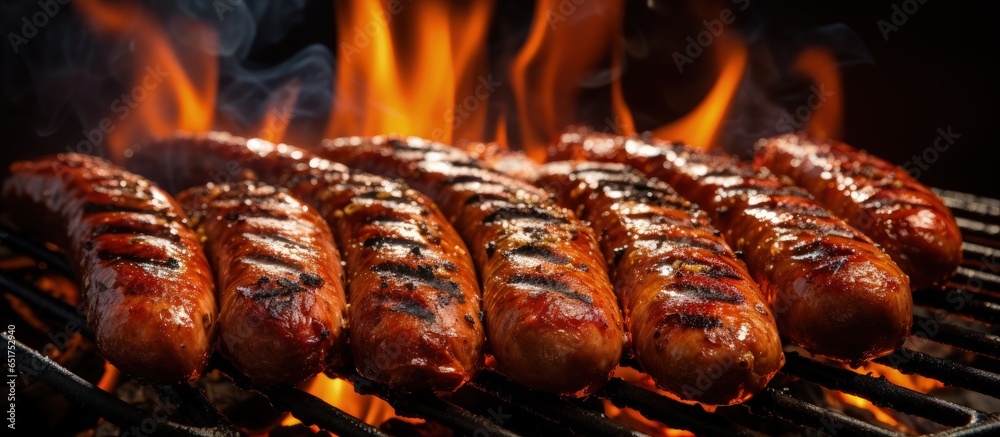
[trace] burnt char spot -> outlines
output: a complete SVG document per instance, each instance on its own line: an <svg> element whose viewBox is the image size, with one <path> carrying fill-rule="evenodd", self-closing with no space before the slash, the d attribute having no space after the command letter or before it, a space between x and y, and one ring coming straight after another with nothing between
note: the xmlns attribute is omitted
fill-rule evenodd
<svg viewBox="0 0 1000 437"><path fill-rule="evenodd" d="M102 250L98 252L98 258L104 261L113 262L117 262L124 261L150 265L173 269L178 269L180 265L179 261L175 258L169 256L166 260L143 257L132 254L121 253L117 253L107 250Z"/></svg>
<svg viewBox="0 0 1000 437"><path fill-rule="evenodd" d="M557 279L544 276L528 274L515 274L510 278L509 283L516 285L525 285L557 292L588 304L593 305L593 298L574 291L568 284Z"/></svg>
<svg viewBox="0 0 1000 437"><path fill-rule="evenodd" d="M563 255L558 254L546 247L538 246L531 244L527 244L507 251L502 254L506 257L522 256L540 259L551 263L561 265L569 263L569 258Z"/></svg>
<svg viewBox="0 0 1000 437"><path fill-rule="evenodd" d="M677 290L688 296L708 301L717 301L736 304L745 302L745 297L737 292L720 287L715 288L701 285L683 283L677 285Z"/></svg>
<svg viewBox="0 0 1000 437"><path fill-rule="evenodd" d="M613 264L617 265L621 260L626 252L627 248L627 247L622 246L624 247L618 247L613 250L614 253L614 257Z"/></svg>
<svg viewBox="0 0 1000 437"><path fill-rule="evenodd" d="M438 277L434 272L433 266L425 265L415 267L405 264L388 262L372 266L371 270L377 273L390 275L405 279L413 280L427 285L435 289L440 290L445 292L460 303L465 303L465 297L462 293L458 284L451 280Z"/></svg>
<svg viewBox="0 0 1000 437"><path fill-rule="evenodd" d="M685 313L681 314L674 314L667 317L664 321L665 324L669 325L703 329L708 328L714 328L722 326L722 320L718 317L700 314L690 314Z"/></svg>
<svg viewBox="0 0 1000 437"><path fill-rule="evenodd" d="M411 300L404 300L392 306L390 310L394 311L409 314L415 317L428 322L434 322L436 318L434 312L420 304L421 303Z"/></svg>
<svg viewBox="0 0 1000 437"><path fill-rule="evenodd" d="M611 175L629 175L632 173L628 167L622 166L598 165L578 165L573 170L568 173L571 175L581 175L589 173Z"/></svg>
<svg viewBox="0 0 1000 437"><path fill-rule="evenodd" d="M556 216L542 208L529 205L511 205L513 206L500 208L489 215L483 221L484 224L509 221L519 219L532 219L544 221L565 224L569 222L566 218Z"/></svg>
<svg viewBox="0 0 1000 437"><path fill-rule="evenodd" d="M428 247L424 243L405 238L384 236L376 236L368 238L364 241L363 246L370 248L378 248L390 246L404 247L412 250L416 249L418 255L420 249L425 249Z"/></svg>
<svg viewBox="0 0 1000 437"><path fill-rule="evenodd" d="M179 234L173 233L169 227L155 225L151 226L141 224L137 226L120 225L105 223L94 227L92 234L92 238L96 238L102 235L110 234L125 235L137 235L148 236L165 239L174 242L180 242L181 238Z"/></svg>
<svg viewBox="0 0 1000 437"><path fill-rule="evenodd" d="M282 299L290 297L297 293L307 292L308 290L298 282L285 278L280 278L276 280L266 276L261 276L255 285L259 288L251 291L248 295L251 299L257 300Z"/></svg>
<svg viewBox="0 0 1000 437"><path fill-rule="evenodd" d="M160 210L114 204L109 204L88 202L83 205L83 210L84 214L106 213L112 213L116 212L123 213L129 213L146 214L168 219L172 219L177 216L170 210Z"/></svg>
<svg viewBox="0 0 1000 437"><path fill-rule="evenodd" d="M464 205L467 206L474 205L491 201L509 201L509 198L506 196L495 194L486 194L478 193L471 196L465 200Z"/></svg>
<svg viewBox="0 0 1000 437"><path fill-rule="evenodd" d="M301 273L299 276L299 282L308 287L315 288L322 287L325 283L321 277L315 274L307 273Z"/></svg>

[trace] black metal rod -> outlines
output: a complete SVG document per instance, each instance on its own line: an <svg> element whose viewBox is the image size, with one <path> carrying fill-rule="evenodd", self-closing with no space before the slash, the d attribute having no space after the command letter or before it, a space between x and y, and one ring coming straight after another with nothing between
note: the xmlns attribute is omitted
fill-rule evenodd
<svg viewBox="0 0 1000 437"><path fill-rule="evenodd" d="M619 408L630 408L636 410L648 419L658 421L672 428L688 430L700 435L721 436L750 436L756 434L751 431L715 414L709 413L697 406L682 404L650 390L630 384L617 377L611 379L607 385L595 394L599 397L610 401Z"/></svg>
<svg viewBox="0 0 1000 437"><path fill-rule="evenodd" d="M262 389L253 387L251 381L228 362L216 355L211 359L210 367L214 367L226 374L237 386L245 390L254 390L266 397L277 410L289 412L306 425L314 425L344 437L367 437L371 436L382 437L387 435L376 428L311 394L293 387Z"/></svg>
<svg viewBox="0 0 1000 437"><path fill-rule="evenodd" d="M463 435L483 435L512 437L517 435L490 420L445 401L430 393L410 394L391 389L384 385L364 378L354 372L347 378L353 385L356 392L360 394L374 395L388 402L395 410L398 415L409 417L415 417L429 419L457 431Z"/></svg>
<svg viewBox="0 0 1000 437"><path fill-rule="evenodd" d="M93 340L94 334L83 316L71 306L34 287L23 283L19 280L12 277L9 272L0 271L0 287L20 299L26 302L33 308L54 317L67 324L73 324L84 337Z"/></svg>
<svg viewBox="0 0 1000 437"><path fill-rule="evenodd" d="M887 365L907 374L914 374L938 380L947 385L958 387L995 397L1000 399L1000 375L990 372L904 348L902 348L891 354L874 360L877 363Z"/></svg>
<svg viewBox="0 0 1000 437"><path fill-rule="evenodd" d="M73 273L72 269L64 256L51 251L39 244L22 237L12 230L0 225L0 244L5 245L13 249L38 261L42 261L62 275L73 278Z"/></svg>
<svg viewBox="0 0 1000 437"><path fill-rule="evenodd" d="M797 425L805 425L820 430L826 434L835 435L866 436L898 436L899 434L842 414L825 409L781 393L769 387L744 404L749 408L753 414L766 417L773 417Z"/></svg>
<svg viewBox="0 0 1000 437"><path fill-rule="evenodd" d="M207 398L203 392L187 383L179 383L174 385L154 386L157 392L161 398L179 400L177 407L182 415L192 421L195 425L203 427L228 428L236 435L241 433Z"/></svg>
<svg viewBox="0 0 1000 437"><path fill-rule="evenodd" d="M2 336L7 344L13 344L16 356L17 366L21 374L40 380L55 389L67 399L85 409L104 418L126 430L134 428L143 434L173 436L233 436L232 430L224 428L198 428L186 426L154 417L108 393L76 375L15 339L11 338L4 332Z"/></svg>
<svg viewBox="0 0 1000 437"><path fill-rule="evenodd" d="M591 410L569 401L547 394L535 392L520 386L493 372L483 371L470 383L473 387L486 394L504 401L516 404L528 412L542 418L553 419L578 434L609 436L634 436L642 434L617 422L608 419L603 413Z"/></svg>
<svg viewBox="0 0 1000 437"><path fill-rule="evenodd" d="M1000 200L996 199L978 196L966 193L936 189L932 189L944 202L950 209L968 212L986 216L1000 217Z"/></svg>
<svg viewBox="0 0 1000 437"><path fill-rule="evenodd" d="M982 270L972 269L965 267L959 267L954 278L959 279L958 283L963 278L969 278L965 282L971 284L973 279L979 284L975 284L987 290L1000 291L1000 275Z"/></svg>
<svg viewBox="0 0 1000 437"><path fill-rule="evenodd" d="M964 261L968 262L971 257L972 260L985 258L989 259L991 258L995 259L1000 257L1000 249L990 247L973 243L963 242L962 248L964 256Z"/></svg>
<svg viewBox="0 0 1000 437"><path fill-rule="evenodd" d="M1000 304L987 301L984 297L961 290L951 290L945 291L933 289L931 290L919 290L912 293L914 304L929 307L967 316L980 321L991 324L1000 324Z"/></svg>
<svg viewBox="0 0 1000 437"><path fill-rule="evenodd" d="M1000 336L977 331L952 324L939 322L922 316L914 316L913 327L913 332L931 341L956 347L985 356L1000 359Z"/></svg>
<svg viewBox="0 0 1000 437"><path fill-rule="evenodd" d="M961 426L971 423L977 414L974 410L895 385L887 380L859 374L843 368L838 368L807 359L796 353L786 353L786 363L781 371L820 385L826 388L841 391L867 399L877 406L893 409L904 413L923 417L944 425L953 426Z"/></svg>

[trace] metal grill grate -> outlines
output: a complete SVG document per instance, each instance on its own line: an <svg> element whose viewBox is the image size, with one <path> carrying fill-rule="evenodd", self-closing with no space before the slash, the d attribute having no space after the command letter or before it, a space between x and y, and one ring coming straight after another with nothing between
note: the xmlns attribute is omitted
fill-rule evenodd
<svg viewBox="0 0 1000 437"><path fill-rule="evenodd" d="M720 408L714 413L675 401L652 390L615 378L593 397L640 412L645 418L702 435L759 435L778 428L790 432L885 436L901 435L893 431L808 402L781 385L784 381L797 380L864 398L876 405L931 421L949 428L934 435L988 435L1000 433L1000 414L981 411L893 384L886 379L861 374L789 352L781 374L767 389L743 405ZM944 288L914 292L915 303L925 312L914 317L913 335L970 352L975 358L971 365L904 348L875 362L911 374L932 378L948 385L1000 399L1000 337L987 332L1000 316L1000 201L952 191L934 190L955 213L966 240L964 265ZM515 435L557 431L588 435L637 435L641 433L605 417L599 403L592 400L568 400L528 390L491 371L485 371L453 396L402 393L354 374L343 375L359 393L375 395L391 404L399 415L428 419L467 435ZM15 341L19 370L47 384L78 405L124 428L140 426L152 416L86 381L22 343ZM243 389L260 391L278 410L291 412L299 420L344 436L380 436L384 432L297 388L257 389L220 359L211 363ZM156 422L155 434L170 435L224 436L241 434L201 391L187 384L156 388L160 396L182 399L181 413L197 426L187 426L167 421ZM74 308L24 283L10 272L0 272L0 289L23 300L33 308L63 322L81 325L83 336L94 336ZM0 244L45 263L56 272L70 276L70 268L64 258L9 231L0 229ZM533 419L533 428L505 427L504 414L484 414L460 401L474 395ZM973 322L979 329L962 326Z"/></svg>

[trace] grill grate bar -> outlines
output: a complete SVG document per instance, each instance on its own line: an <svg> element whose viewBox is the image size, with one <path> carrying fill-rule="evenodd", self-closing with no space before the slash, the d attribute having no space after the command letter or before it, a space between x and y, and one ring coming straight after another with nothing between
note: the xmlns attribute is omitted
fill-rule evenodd
<svg viewBox="0 0 1000 437"><path fill-rule="evenodd" d="M229 363L215 355L210 366L222 371L239 387L245 390L254 390L263 395L271 402L274 407L282 411L289 412L303 423L316 425L323 429L337 432L338 435L346 437L366 437L370 436L381 437L387 435L376 428L332 405L302 390L292 387L287 387L259 390L254 388L249 379L236 369Z"/></svg>
<svg viewBox="0 0 1000 437"><path fill-rule="evenodd" d="M797 425L806 425L828 434L835 435L847 432L843 435L862 436L898 436L899 434L833 411L825 409L782 393L772 388L767 388L744 404L756 415L776 418Z"/></svg>
<svg viewBox="0 0 1000 437"><path fill-rule="evenodd" d="M69 326L74 325L84 337L90 340L94 340L94 334L82 315L71 306L32 286L27 285L15 279L6 271L0 271L0 287L11 294L27 303L33 308L56 318Z"/></svg>
<svg viewBox="0 0 1000 437"><path fill-rule="evenodd" d="M967 242L963 242L962 248L967 262L969 258L977 256L985 258L995 258L1000 256L1000 250L994 248Z"/></svg>
<svg viewBox="0 0 1000 437"><path fill-rule="evenodd" d="M945 344L993 358L1000 359L1000 336L973 330L951 324L943 323L921 316L914 316L912 332L917 335L937 343Z"/></svg>
<svg viewBox="0 0 1000 437"><path fill-rule="evenodd" d="M644 417L661 422L672 428L689 430L700 435L723 436L752 436L758 434L727 419L707 412L697 406L683 404L652 391L626 382L620 378L614 377L606 386L596 393L596 396L609 401L619 408L631 408L641 413Z"/></svg>
<svg viewBox="0 0 1000 437"><path fill-rule="evenodd" d="M1000 375L980 369L932 356L905 348L901 348L887 356L875 359L874 362L892 367L906 374L916 374L941 381L947 385L973 391L1000 399Z"/></svg>
<svg viewBox="0 0 1000 437"><path fill-rule="evenodd" d="M1000 304L984 300L981 296L961 290L955 289L946 292L934 289L913 291L914 304L929 307L963 315L988 324L1000 324Z"/></svg>
<svg viewBox="0 0 1000 437"><path fill-rule="evenodd" d="M17 340L10 338L5 332L1 335L8 344L13 344L18 358L17 365L21 373L40 380L57 390L67 399L89 411L107 419L123 428L135 428L146 434L176 436L195 436L208 437L237 436L241 434L237 429L224 426L212 428L195 428L168 421L159 421L136 407L117 398L76 375ZM151 427L153 431L146 431Z"/></svg>
<svg viewBox="0 0 1000 437"><path fill-rule="evenodd" d="M955 279L968 278L967 283L972 284L972 280L978 281L980 283L978 288L984 287L989 290L1000 290L1000 275L982 270L977 270L966 267L959 267L956 272Z"/></svg>
<svg viewBox="0 0 1000 437"><path fill-rule="evenodd" d="M530 413L540 417L553 419L578 434L612 436L630 436L645 435L609 419L602 414L557 397L531 391L515 384L494 372L482 371L470 384L475 388L482 392L506 402L515 404Z"/></svg>
<svg viewBox="0 0 1000 437"><path fill-rule="evenodd" d="M896 385L886 380L856 373L849 370L832 366L807 359L795 352L788 352L782 372L795 376L827 388L844 392L870 400L877 406L891 408L904 413L923 417L944 425L953 426L964 426L976 419L977 411Z"/></svg>
<svg viewBox="0 0 1000 437"><path fill-rule="evenodd" d="M1000 199L995 199L964 193L933 188L931 190L941 198L946 206L951 209L991 217L1000 217Z"/></svg>
<svg viewBox="0 0 1000 437"><path fill-rule="evenodd" d="M51 251L40 245L26 239L20 236L13 231L3 226L0 226L0 244L7 246L36 260L44 262L58 272L58 273L70 278L74 277L71 266L64 256Z"/></svg>

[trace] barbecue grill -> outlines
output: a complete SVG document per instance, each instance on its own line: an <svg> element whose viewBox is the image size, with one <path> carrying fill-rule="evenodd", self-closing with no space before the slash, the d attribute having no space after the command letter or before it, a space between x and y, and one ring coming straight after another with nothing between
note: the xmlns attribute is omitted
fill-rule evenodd
<svg viewBox="0 0 1000 437"><path fill-rule="evenodd" d="M631 408L650 420L701 435L817 434L883 436L904 435L873 422L865 421L817 404L789 387L790 383L819 386L864 398L877 406L929 420L946 428L931 435L946 436L994 435L1000 431L1000 416L899 386L886 379L858 373L789 351L785 365L769 387L746 403L709 412L697 406L683 404L645 387L616 378L589 399L569 400L531 391L513 383L503 376L488 369L456 393L448 395L412 394L397 391L354 374L341 375L358 393L374 395L388 402L399 416L425 419L449 428L459 435L548 435L552 433L607 436L642 435L640 431L608 418L596 399L608 400L618 408ZM945 359L905 347L874 362L911 374L938 380L949 386L1000 399L1000 337L974 327L997 323L1000 311L1000 200L951 191L935 190L956 215L965 239L964 264L944 288L915 291L916 314L911 335L974 354L973 360ZM149 435L227 436L241 433L199 389L187 384L156 387L157 395L177 406L177 412L194 425L184 425L161 418L119 399L4 333L5 342L13 342L18 373L49 385L73 403L123 428ZM344 436L379 436L387 433L296 387L255 387L221 359L213 359L211 367L228 376L239 388L260 392L278 410L287 411L306 424ZM0 289L48 316L80 328L82 336L93 338L84 320L73 307L29 285L7 270L0 272ZM60 274L71 276L70 267L62 256L28 240L9 229L1 229L0 243L11 251L29 256Z"/></svg>

